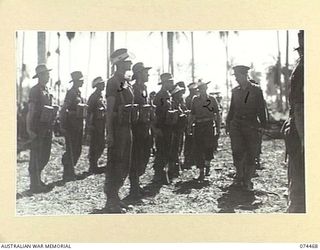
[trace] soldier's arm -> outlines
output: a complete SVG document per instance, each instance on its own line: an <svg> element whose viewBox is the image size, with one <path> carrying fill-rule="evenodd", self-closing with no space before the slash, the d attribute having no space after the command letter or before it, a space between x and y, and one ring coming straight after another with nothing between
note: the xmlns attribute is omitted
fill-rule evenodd
<svg viewBox="0 0 320 250"><path fill-rule="evenodd" d="M92 128L93 124L93 115L95 107L95 105L93 101L93 97L91 96L90 95L88 102L87 101L88 109L88 114L86 120L86 131L90 130Z"/></svg>
<svg viewBox="0 0 320 250"><path fill-rule="evenodd" d="M234 97L232 92L232 94L231 101L229 111L227 115L226 122L226 128L229 129L231 120L233 119L234 113Z"/></svg>
<svg viewBox="0 0 320 250"><path fill-rule="evenodd" d="M31 102L28 105L28 111L26 119L26 128L29 135L32 140L35 136L35 132L32 129L34 116L35 114L35 104Z"/></svg>
<svg viewBox="0 0 320 250"><path fill-rule="evenodd" d="M267 124L266 107L265 102L262 91L260 88L258 91L258 116L262 127L265 128Z"/></svg>

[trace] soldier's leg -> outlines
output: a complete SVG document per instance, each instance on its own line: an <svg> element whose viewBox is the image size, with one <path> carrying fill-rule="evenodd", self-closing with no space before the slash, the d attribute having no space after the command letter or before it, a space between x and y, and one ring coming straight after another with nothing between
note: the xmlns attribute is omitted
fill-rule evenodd
<svg viewBox="0 0 320 250"><path fill-rule="evenodd" d="M52 139L52 135L51 131L47 131L49 132L44 136L41 139L41 141L39 151L39 176L40 184L43 185L45 184L41 181L41 173L42 171L49 161L51 152Z"/></svg>
<svg viewBox="0 0 320 250"><path fill-rule="evenodd" d="M83 131L81 128L81 130L76 132L74 135L73 141L74 157L74 167L75 167L80 157L82 150L82 141L83 135Z"/></svg>
<svg viewBox="0 0 320 250"><path fill-rule="evenodd" d="M74 165L75 165L74 158L74 143L75 145L74 139L77 135L73 129L69 128L66 133L65 138L65 142L66 150L62 158L63 168L64 166L63 179L66 181L74 180L75 178Z"/></svg>
<svg viewBox="0 0 320 250"><path fill-rule="evenodd" d="M301 142L302 147L304 147L304 104L302 103L298 103L300 104L294 104L294 120L297 131Z"/></svg>
<svg viewBox="0 0 320 250"><path fill-rule="evenodd" d="M247 152L246 153L246 163L244 166L244 176L245 186L246 184L249 189L253 188L253 184L252 184L251 180L255 172L256 162L255 162L257 154L259 153L260 145L260 136L258 132L247 127L242 129L245 135Z"/></svg>
<svg viewBox="0 0 320 250"><path fill-rule="evenodd" d="M200 173L198 179L199 180L203 180L204 178L205 158L205 152L206 148L204 144L204 137L203 128L201 125L197 124L195 127L194 132L194 154L197 167L198 169L199 167Z"/></svg>
<svg viewBox="0 0 320 250"><path fill-rule="evenodd" d="M288 200L289 200L288 213L306 213L305 194L305 171L304 156L303 151L302 153L299 147L297 151L289 155L289 162L288 166L289 174L289 185L288 189L289 193Z"/></svg>
<svg viewBox="0 0 320 250"><path fill-rule="evenodd" d="M39 170L39 159L38 159L40 147L39 143L40 139L37 137L32 141L31 145L30 154L29 169L28 167L30 178L30 190L32 190L39 186L40 186Z"/></svg>
<svg viewBox="0 0 320 250"><path fill-rule="evenodd" d="M233 159L234 165L236 168L236 176L235 181L239 183L243 182L244 172L244 167L245 147L244 149L245 143L244 137L243 135L240 128L238 126L234 125L231 122L230 132L231 146Z"/></svg>
<svg viewBox="0 0 320 250"><path fill-rule="evenodd" d="M165 129L160 130L162 131L163 135L161 136L157 136L155 137L156 149L156 154L153 166L154 170L154 176L153 181L156 182L162 182L165 178L164 172L164 168L166 163L166 147L168 147L168 145L166 145L166 138L167 134Z"/></svg>

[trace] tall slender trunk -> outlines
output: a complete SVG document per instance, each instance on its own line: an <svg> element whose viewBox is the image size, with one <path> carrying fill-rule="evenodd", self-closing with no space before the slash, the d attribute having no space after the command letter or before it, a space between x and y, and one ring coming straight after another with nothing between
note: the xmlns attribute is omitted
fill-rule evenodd
<svg viewBox="0 0 320 250"><path fill-rule="evenodd" d="M88 58L87 71L87 75L85 91L85 98L87 99L88 88L89 78L90 70L91 58L92 46L93 32L90 32L89 37L89 51Z"/></svg>
<svg viewBox="0 0 320 250"><path fill-rule="evenodd" d="M173 76L174 74L174 69L173 52L173 42L174 32L167 32L167 41L168 49L169 59L169 63L168 67L169 66L168 70Z"/></svg>
<svg viewBox="0 0 320 250"><path fill-rule="evenodd" d="M229 108L229 53L228 49L229 51L228 44L228 32L226 32L225 35L225 45L226 61L226 87L227 93L226 97L227 103L227 111Z"/></svg>
<svg viewBox="0 0 320 250"><path fill-rule="evenodd" d="M165 69L164 63L165 65L164 58L164 33L162 32L160 32L161 38L161 50L162 56L161 54L162 58L162 64L161 73L164 73L164 67Z"/></svg>
<svg viewBox="0 0 320 250"><path fill-rule="evenodd" d="M192 56L191 61L192 77L192 82L195 82L195 70L194 55L194 35L192 31L191 34L191 46Z"/></svg>
<svg viewBox="0 0 320 250"><path fill-rule="evenodd" d="M19 83L18 93L20 94L18 96L19 104L23 103L22 102L23 92L22 83L24 79L25 70L26 70L24 62L24 55L25 39L25 32L22 32L22 45L21 50L22 54L21 55L21 69Z"/></svg>
<svg viewBox="0 0 320 250"><path fill-rule="evenodd" d="M44 32L39 32L37 33L38 47L38 64L45 64L46 62L46 33Z"/></svg>
<svg viewBox="0 0 320 250"><path fill-rule="evenodd" d="M109 45L110 47L109 43L110 45L109 38L109 32L106 32L106 52L107 60L106 64L107 62L106 75L107 79L111 78L110 77L110 60Z"/></svg>
<svg viewBox="0 0 320 250"><path fill-rule="evenodd" d="M58 47L57 51L58 55L58 65L57 69L58 73L57 71L58 75L58 85L57 83L58 91L58 105L60 105L60 92L61 86L60 71L60 58L61 60L60 53L61 53L60 48L60 34L59 32L57 33L58 39Z"/></svg>
<svg viewBox="0 0 320 250"><path fill-rule="evenodd" d="M114 51L115 36L114 32L111 32L110 39L110 56ZM111 74L113 74L115 70L114 65L112 65L111 72Z"/></svg>
<svg viewBox="0 0 320 250"><path fill-rule="evenodd" d="M281 80L281 57L280 46L279 35L279 31L277 31L277 35L278 49L278 60L277 64L278 78L278 85L280 90L279 97L279 111L282 112L283 110L283 100L282 102L283 92Z"/></svg>
<svg viewBox="0 0 320 250"><path fill-rule="evenodd" d="M287 29L286 34L286 62L285 75L285 99L286 97L285 109L288 110L289 106L289 99L288 101L289 93L289 61L289 52L288 54L289 48L289 32Z"/></svg>

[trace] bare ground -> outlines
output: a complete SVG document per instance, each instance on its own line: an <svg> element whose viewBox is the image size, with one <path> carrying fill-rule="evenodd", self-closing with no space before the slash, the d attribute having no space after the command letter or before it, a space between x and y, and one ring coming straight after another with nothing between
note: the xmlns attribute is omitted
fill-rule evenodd
<svg viewBox="0 0 320 250"><path fill-rule="evenodd" d="M155 158L151 157L145 173L141 178L141 184L148 193L142 200L131 205L128 213L134 214L141 213L260 213L285 213L287 205L287 167L284 162L285 148L283 140L264 140L262 146L263 153L261 157L264 170L257 170L257 177L253 178L254 186L254 191L246 191L230 186L235 170L233 166L229 138L223 135L219 142L219 149L211 163L211 175L202 183L192 180L199 175L195 167L189 170L182 171L180 176L169 185L157 186L151 183L153 172L152 165ZM81 157L76 167L76 173L81 177L77 181L62 183L62 170L61 159L64 149L63 138L55 138L52 148L50 161L42 173L42 180L47 184L51 183L53 188L49 193L32 194L28 191L29 185L28 167L29 151L22 151L17 158L17 185L16 215L48 215L89 214L96 210L104 207L106 198L103 192L104 180L104 174L94 175L88 175L86 172L88 168L88 147L84 145ZM120 198L124 198L128 193L128 179L120 191ZM104 155L100 160L101 167L107 161Z"/></svg>

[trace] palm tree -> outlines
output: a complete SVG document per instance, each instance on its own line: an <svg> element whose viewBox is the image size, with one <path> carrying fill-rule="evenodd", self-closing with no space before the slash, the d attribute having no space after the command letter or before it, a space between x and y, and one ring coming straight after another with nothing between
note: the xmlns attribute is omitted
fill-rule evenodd
<svg viewBox="0 0 320 250"><path fill-rule="evenodd" d="M69 71L71 71L71 59L72 55L71 50L71 42L74 38L75 36L75 32L66 32L67 37L69 41Z"/></svg>
<svg viewBox="0 0 320 250"><path fill-rule="evenodd" d="M191 64L192 78L192 82L195 82L195 71L194 56L194 39L193 32L191 32L191 53L192 51L191 56Z"/></svg>
<svg viewBox="0 0 320 250"><path fill-rule="evenodd" d="M38 64L41 64L46 63L46 33L44 32L39 32L37 33L38 47Z"/></svg>
<svg viewBox="0 0 320 250"><path fill-rule="evenodd" d="M229 35L230 35L229 31L219 31L219 36L220 38L223 42L225 47L226 61L226 87L227 93L226 97L227 105L227 110L229 106L229 87L230 83L229 78L229 72L231 65L230 67L229 58ZM234 31L232 32L236 35L238 35L238 31Z"/></svg>

